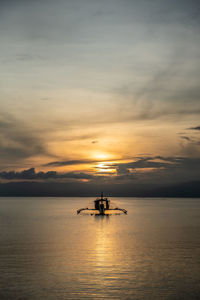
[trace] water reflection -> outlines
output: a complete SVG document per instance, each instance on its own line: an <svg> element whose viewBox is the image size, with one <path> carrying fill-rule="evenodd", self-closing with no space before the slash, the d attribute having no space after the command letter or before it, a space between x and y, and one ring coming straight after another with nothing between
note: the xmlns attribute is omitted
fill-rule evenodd
<svg viewBox="0 0 200 300"><path fill-rule="evenodd" d="M99 221L97 222L101 221L101 222L105 221L109 221L110 215L108 214L103 215L97 214L93 215L95 216L95 221Z"/></svg>
<svg viewBox="0 0 200 300"><path fill-rule="evenodd" d="M93 248L94 272L95 275L92 280L90 284L98 286L101 290L101 294L102 298L108 296L108 290L112 291L116 288L114 280L117 280L118 275L116 273L116 268L118 259L116 255L116 229L113 225L112 221L112 217L108 215L103 216L95 216L95 223L96 229L94 249ZM109 296L112 298L112 295Z"/></svg>

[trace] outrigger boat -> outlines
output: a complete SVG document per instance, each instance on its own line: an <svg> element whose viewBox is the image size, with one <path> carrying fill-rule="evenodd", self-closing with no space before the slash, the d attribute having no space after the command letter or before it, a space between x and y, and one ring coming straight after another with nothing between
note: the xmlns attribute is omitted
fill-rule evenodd
<svg viewBox="0 0 200 300"><path fill-rule="evenodd" d="M94 211L98 212L95 214L100 215L105 215L109 214L113 212L120 211L124 213L125 214L127 214L127 210L122 208L114 207L116 208L110 208L110 200L107 198L103 197L103 193L101 193L101 197L94 200L94 208L82 208L77 210L77 214L81 213L83 211Z"/></svg>

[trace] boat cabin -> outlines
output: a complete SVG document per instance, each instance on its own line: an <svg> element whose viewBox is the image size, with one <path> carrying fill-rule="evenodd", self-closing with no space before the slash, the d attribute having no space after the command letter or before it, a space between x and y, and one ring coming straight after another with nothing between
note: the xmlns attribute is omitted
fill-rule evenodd
<svg viewBox="0 0 200 300"><path fill-rule="evenodd" d="M109 209L110 205L109 203L110 201L106 198L102 199L97 199L94 201L95 207L96 210L100 210L100 208Z"/></svg>

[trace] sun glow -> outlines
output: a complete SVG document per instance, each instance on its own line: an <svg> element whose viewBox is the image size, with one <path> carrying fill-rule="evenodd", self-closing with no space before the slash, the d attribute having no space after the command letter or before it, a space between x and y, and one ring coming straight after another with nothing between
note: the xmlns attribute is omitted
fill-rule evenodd
<svg viewBox="0 0 200 300"><path fill-rule="evenodd" d="M103 161L103 160L107 160L111 158L111 155L107 153L103 152L96 152L92 154L92 157L95 159Z"/></svg>

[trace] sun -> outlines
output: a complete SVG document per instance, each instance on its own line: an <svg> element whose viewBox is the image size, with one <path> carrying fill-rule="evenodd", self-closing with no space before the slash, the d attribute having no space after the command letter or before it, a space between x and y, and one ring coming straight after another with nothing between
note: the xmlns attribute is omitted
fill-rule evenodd
<svg viewBox="0 0 200 300"><path fill-rule="evenodd" d="M108 153L102 152L96 152L92 154L92 157L95 159L103 161L101 160L107 160L111 157Z"/></svg>

